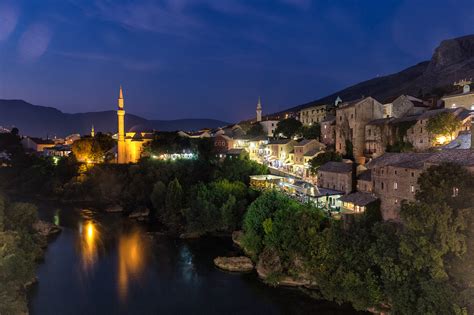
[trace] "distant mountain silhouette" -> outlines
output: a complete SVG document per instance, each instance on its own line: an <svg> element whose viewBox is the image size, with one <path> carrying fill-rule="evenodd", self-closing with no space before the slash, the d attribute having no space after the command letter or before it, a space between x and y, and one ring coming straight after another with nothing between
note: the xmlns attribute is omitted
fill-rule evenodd
<svg viewBox="0 0 474 315"><path fill-rule="evenodd" d="M343 101L348 101L358 99L364 96L371 96L382 102L389 98L403 94L409 94L415 96L422 97L427 95L434 96L440 96L444 93L454 90L453 83L462 79L467 79L474 78L474 35L469 35L461 37L442 41L435 50L431 60L422 62L396 73L381 77L374 78L354 85L311 102L293 107L282 112L301 110L300 109L318 104L333 104L337 97L341 97Z"/></svg>
<svg viewBox="0 0 474 315"><path fill-rule="evenodd" d="M35 136L39 137L54 136L63 137L73 133L89 134L93 124L96 132L110 132L115 133L117 129L117 116L115 111L110 111L79 113L73 114L64 113L55 108L33 105L22 100L0 100L0 126L7 127L17 127L22 135ZM150 120L131 114L127 113L125 117L125 125L127 130L137 125L161 131L174 131L181 130L188 131L197 130L205 128L218 128L229 124L222 121L210 119L189 119L167 120Z"/></svg>

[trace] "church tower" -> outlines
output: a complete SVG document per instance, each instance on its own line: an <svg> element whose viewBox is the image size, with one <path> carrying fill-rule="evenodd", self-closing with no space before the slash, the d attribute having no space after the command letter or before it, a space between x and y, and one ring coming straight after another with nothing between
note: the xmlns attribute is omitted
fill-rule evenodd
<svg viewBox="0 0 474 315"><path fill-rule="evenodd" d="M124 118L125 114L124 107L124 101L122 87L120 86L119 96L118 101L118 108L117 112L118 120L118 132L117 155L117 163L119 164L123 164L127 163L126 158L125 134Z"/></svg>
<svg viewBox="0 0 474 315"><path fill-rule="evenodd" d="M262 120L262 111L261 100L259 96L256 110L256 120L257 122L261 122Z"/></svg>

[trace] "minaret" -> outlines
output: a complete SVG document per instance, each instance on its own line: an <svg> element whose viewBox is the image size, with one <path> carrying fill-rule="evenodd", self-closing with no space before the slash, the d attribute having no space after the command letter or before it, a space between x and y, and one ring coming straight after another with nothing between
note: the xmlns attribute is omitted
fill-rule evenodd
<svg viewBox="0 0 474 315"><path fill-rule="evenodd" d="M262 120L262 111L261 100L259 96L256 110L256 120L257 122L261 122Z"/></svg>
<svg viewBox="0 0 474 315"><path fill-rule="evenodd" d="M96 136L95 135L94 125L92 125L91 132L91 134L90 134L92 138Z"/></svg>
<svg viewBox="0 0 474 315"><path fill-rule="evenodd" d="M117 163L120 164L125 164L126 162L125 139L125 133L124 118L125 114L124 107L124 103L122 87L120 85L120 89L118 101L118 108L117 112L118 118L118 132L117 155Z"/></svg>

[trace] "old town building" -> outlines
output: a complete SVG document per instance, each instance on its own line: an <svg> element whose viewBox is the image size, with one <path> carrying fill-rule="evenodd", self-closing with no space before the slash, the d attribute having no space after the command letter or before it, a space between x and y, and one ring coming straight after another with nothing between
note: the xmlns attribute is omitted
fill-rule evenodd
<svg viewBox="0 0 474 315"><path fill-rule="evenodd" d="M325 149L325 145L316 140L312 139L306 139L308 140L303 140L295 144L292 152L290 152L290 159L293 165L292 169L295 174L304 178L310 176L310 172L308 162L313 158L319 154Z"/></svg>
<svg viewBox="0 0 474 315"><path fill-rule="evenodd" d="M336 190L349 194L353 191L353 176L354 172L352 163L338 162L329 162L318 168L317 174L317 180L318 186L329 189Z"/></svg>
<svg viewBox="0 0 474 315"><path fill-rule="evenodd" d="M381 201L381 212L385 220L400 220L399 210L402 201L414 201L416 192L418 188L418 179L421 174L432 165L437 165L444 162L449 162L458 164L465 167L469 171L474 173L474 150L468 149L466 150L444 150L436 152L426 153L387 153L380 157L369 162L367 166L371 171L371 175L373 187L373 192Z"/></svg>
<svg viewBox="0 0 474 315"><path fill-rule="evenodd" d="M474 91L471 91L471 81L463 80L456 82L453 84L462 88L462 90L459 90L452 94L444 96L442 99L446 108L464 108L470 110L474 110Z"/></svg>
<svg viewBox="0 0 474 315"><path fill-rule="evenodd" d="M335 142L336 130L336 117L333 115L328 115L320 124L321 132L320 141L326 145L329 146L333 146Z"/></svg>
<svg viewBox="0 0 474 315"><path fill-rule="evenodd" d="M227 136L222 134L223 135L218 135L213 139L214 141L214 149L216 153L221 154L225 153L229 150L233 148L234 148L234 140L231 138Z"/></svg>
<svg viewBox="0 0 474 315"><path fill-rule="evenodd" d="M51 148L55 146L56 145L54 141L50 139L44 139L32 137L24 137L21 141L22 145L25 150L28 150L38 152L42 152L47 148Z"/></svg>
<svg viewBox="0 0 474 315"><path fill-rule="evenodd" d="M328 109L328 105L322 104L321 105L317 105L305 108L299 111L299 119L302 124L306 126L310 126L314 124L318 124L320 123L326 118Z"/></svg>
<svg viewBox="0 0 474 315"><path fill-rule="evenodd" d="M281 166L290 163L290 152L293 150L294 146L297 142L291 139L277 139L269 142L268 147L270 156L274 161L277 165L275 166Z"/></svg>
<svg viewBox="0 0 474 315"><path fill-rule="evenodd" d="M364 162L365 138L365 127L371 120L383 118L383 105L371 97L367 97L365 98L340 104L336 111L336 151L344 155L352 153L355 159L360 162ZM352 146L352 152L347 152L348 148L348 145Z"/></svg>

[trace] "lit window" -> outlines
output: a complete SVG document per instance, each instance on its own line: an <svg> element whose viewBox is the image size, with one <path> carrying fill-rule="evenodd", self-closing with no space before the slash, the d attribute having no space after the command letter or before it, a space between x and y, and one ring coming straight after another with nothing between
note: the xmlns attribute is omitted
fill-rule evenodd
<svg viewBox="0 0 474 315"><path fill-rule="evenodd" d="M452 197L457 197L459 194L459 189L457 187L453 187L453 193Z"/></svg>
<svg viewBox="0 0 474 315"><path fill-rule="evenodd" d="M394 190L397 190L398 188L398 183L396 182L394 182Z"/></svg>
<svg viewBox="0 0 474 315"><path fill-rule="evenodd" d="M415 192L415 188L412 184L410 189L413 194Z"/></svg>
<svg viewBox="0 0 474 315"><path fill-rule="evenodd" d="M398 199L395 199L395 204L398 204Z"/></svg>

